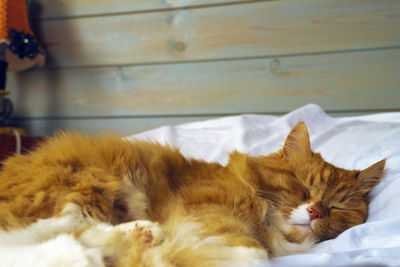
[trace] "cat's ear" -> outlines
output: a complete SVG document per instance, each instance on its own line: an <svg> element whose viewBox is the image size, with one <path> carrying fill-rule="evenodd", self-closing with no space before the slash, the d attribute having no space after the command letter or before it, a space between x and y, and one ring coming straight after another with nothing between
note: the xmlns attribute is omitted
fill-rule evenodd
<svg viewBox="0 0 400 267"><path fill-rule="evenodd" d="M286 140L283 148L281 154L282 159L289 161L296 159L303 159L311 157L312 153L310 144L308 131L303 121L294 126L289 134Z"/></svg>
<svg viewBox="0 0 400 267"><path fill-rule="evenodd" d="M384 171L386 160L385 158L362 171L360 173L357 178L359 181L359 190L361 191L365 191L365 193L369 193L379 182L383 177L384 175Z"/></svg>

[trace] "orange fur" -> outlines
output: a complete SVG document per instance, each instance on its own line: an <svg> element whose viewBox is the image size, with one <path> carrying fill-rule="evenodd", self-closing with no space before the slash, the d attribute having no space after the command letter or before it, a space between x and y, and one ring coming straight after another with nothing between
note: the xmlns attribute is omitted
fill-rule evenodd
<svg viewBox="0 0 400 267"><path fill-rule="evenodd" d="M237 152L232 153L227 166L186 158L177 149L155 143L136 141L132 142L116 136L108 135L93 137L76 134L62 133L48 140L32 153L13 157L6 161L0 174L0 227L7 230L22 228L40 219L59 217L67 204L74 203L81 208L82 216L97 222L105 222L114 225L141 219L159 222L168 235L163 244L151 248L139 249L135 238L112 242L114 257L110 264L118 266L130 266L134 264L157 265L156 256L174 266L187 266L196 261L200 267L226 263L229 258L228 248L243 247L265 250L266 255L276 256L303 250L303 244L333 238L345 230L366 220L368 209L368 193L381 179L385 163L384 159L363 171L351 171L338 168L324 161L320 154L311 151L307 129L303 123L299 123L291 131L281 151L265 156L253 157ZM294 224L290 223L291 212L302 203L311 203L321 216L312 222L310 231L303 232ZM191 229L194 238L192 243L177 238L181 229ZM193 250L193 242L206 242L212 237L216 239ZM74 232L77 239L86 230L86 226Z"/></svg>

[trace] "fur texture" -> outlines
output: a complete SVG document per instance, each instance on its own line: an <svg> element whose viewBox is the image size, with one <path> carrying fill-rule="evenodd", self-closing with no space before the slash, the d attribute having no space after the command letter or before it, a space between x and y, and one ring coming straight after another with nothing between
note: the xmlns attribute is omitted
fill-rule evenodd
<svg viewBox="0 0 400 267"><path fill-rule="evenodd" d="M155 143L137 141L132 142L116 136L89 137L77 134L62 133L48 140L33 153L12 157L6 161L0 174L0 227L7 232L0 236L0 242L28 232L38 243L61 233L70 233L86 247L100 249L106 264L114 266L194 266L207 266L259 262L271 257L306 251L316 242L336 237L341 232L366 220L368 213L368 193L382 178L385 164L383 160L362 171L340 169L324 161L320 154L311 151L307 129L303 123L299 123L291 130L281 151L265 156L252 157L238 152L232 152L227 166L186 158L177 149Z"/></svg>

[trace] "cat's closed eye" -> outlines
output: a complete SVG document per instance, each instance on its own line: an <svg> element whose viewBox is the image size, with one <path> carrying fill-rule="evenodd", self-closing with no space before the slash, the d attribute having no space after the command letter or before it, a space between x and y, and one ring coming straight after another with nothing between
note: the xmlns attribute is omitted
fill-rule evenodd
<svg viewBox="0 0 400 267"><path fill-rule="evenodd" d="M310 199L310 194L308 190L305 190L303 193L303 201L305 201L309 199Z"/></svg>
<svg viewBox="0 0 400 267"><path fill-rule="evenodd" d="M332 210L347 211L356 211L358 210L354 209L343 207L341 207L333 206L329 208Z"/></svg>

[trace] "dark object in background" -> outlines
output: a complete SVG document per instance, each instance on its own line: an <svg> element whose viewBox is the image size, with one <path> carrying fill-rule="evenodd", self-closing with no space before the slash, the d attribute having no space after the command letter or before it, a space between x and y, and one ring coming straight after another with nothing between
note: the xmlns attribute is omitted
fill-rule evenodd
<svg viewBox="0 0 400 267"><path fill-rule="evenodd" d="M8 131L8 128L14 128L13 131L18 132L20 136L27 135L22 128L13 127L9 121L11 118L13 107L10 99L5 97L10 93L6 89L6 77L7 70L14 71L23 71L36 66L44 66L45 52L32 30L29 22L28 13L31 1L23 0L0 0L0 135Z"/></svg>
<svg viewBox="0 0 400 267"><path fill-rule="evenodd" d="M10 39L11 37L11 42L9 45L9 49L21 59L25 58L34 59L40 53L44 54L36 37L31 34L27 33L23 31L17 31L13 29L10 29L9 33Z"/></svg>
<svg viewBox="0 0 400 267"><path fill-rule="evenodd" d="M15 154L17 145L17 140L15 136L7 135L0 135L0 167L4 159ZM45 139L41 137L26 137L22 136L21 139L21 152L22 154L26 153L31 150L35 149L35 148L39 143L41 141Z"/></svg>

